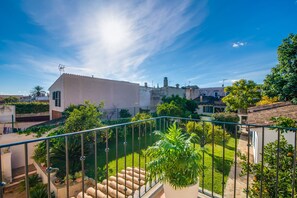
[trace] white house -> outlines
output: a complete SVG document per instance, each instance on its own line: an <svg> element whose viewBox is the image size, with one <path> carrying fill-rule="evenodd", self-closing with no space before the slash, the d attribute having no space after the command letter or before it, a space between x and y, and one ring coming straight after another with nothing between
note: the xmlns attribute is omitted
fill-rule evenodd
<svg viewBox="0 0 297 198"><path fill-rule="evenodd" d="M273 124L270 119L272 117L276 117L283 116L291 118L297 121L297 106L290 103L281 102L273 104L254 107L248 109L248 120L247 120L249 124L256 124L265 127L251 127L250 129L252 133L252 141L251 141L253 149L254 155L254 162L257 163L261 161L262 145L263 131L264 129L264 146L271 142L277 141L278 132L266 126L270 126ZM294 145L294 133L289 131L283 134L288 143Z"/></svg>
<svg viewBox="0 0 297 198"><path fill-rule="evenodd" d="M123 108L139 106L140 101L139 100L140 96L139 91L139 84L122 81L111 80L70 74L63 73L49 88L50 96L49 102L50 106L50 119L58 118L62 116L62 112L71 104L83 104L85 100L89 100L93 103L99 104L100 102L104 102L104 109Z"/></svg>

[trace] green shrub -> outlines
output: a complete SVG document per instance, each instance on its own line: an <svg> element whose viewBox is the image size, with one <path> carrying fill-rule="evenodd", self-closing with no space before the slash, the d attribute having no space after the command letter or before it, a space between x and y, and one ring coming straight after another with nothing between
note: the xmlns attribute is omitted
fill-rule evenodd
<svg viewBox="0 0 297 198"><path fill-rule="evenodd" d="M238 123L239 122L239 118L237 114L235 113L227 113L221 112L223 113L216 113L211 116L213 117L215 121L226 122ZM236 125L232 124L225 124L225 129L230 133L235 133L235 129ZM218 123L215 124L223 127L224 127L224 124Z"/></svg>
<svg viewBox="0 0 297 198"><path fill-rule="evenodd" d="M15 103L9 103L9 105L15 105L16 109L16 114L25 114L34 113L49 112L49 104L44 102L17 102Z"/></svg>
<svg viewBox="0 0 297 198"><path fill-rule="evenodd" d="M260 197L261 182L262 184L263 192L263 197L277 197L287 198L292 197L292 182L294 166L294 147L290 144L289 144L282 134L281 136L279 146L280 149L278 149L278 141L271 142L264 146L264 162L262 167L262 163L256 163L247 162L247 156L242 154L239 155L242 161L241 162L242 169L241 174L246 176L248 169L250 175L253 175L253 181L250 186L248 195L253 198ZM276 185L277 169L278 171L278 177L279 182L277 187ZM279 162L277 165L277 151L279 151ZM296 192L297 187L297 183L295 182L294 188ZM276 187L278 190L278 196L276 194ZM262 170L263 168L263 176L262 174Z"/></svg>
<svg viewBox="0 0 297 198"><path fill-rule="evenodd" d="M129 111L128 109L121 109L119 113L120 114L120 118L130 118L132 116Z"/></svg>
<svg viewBox="0 0 297 198"><path fill-rule="evenodd" d="M189 186L197 183L199 174L202 169L201 162L200 164L201 157L197 150L192 146L191 142L191 138L188 138L186 134L183 134L181 129L177 127L175 122L172 126L170 126L167 133L156 132L156 134L160 136L160 140L156 142L153 146L149 147L146 152L146 155L152 159L148 164L148 170L150 173L150 179L154 178L158 178L162 183L168 183L175 188L181 188Z"/></svg>

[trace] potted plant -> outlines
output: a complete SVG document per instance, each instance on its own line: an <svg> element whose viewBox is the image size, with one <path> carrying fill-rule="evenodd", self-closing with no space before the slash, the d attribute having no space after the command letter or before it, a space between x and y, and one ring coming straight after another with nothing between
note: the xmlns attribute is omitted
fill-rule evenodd
<svg viewBox="0 0 297 198"><path fill-rule="evenodd" d="M178 129L175 122L172 126L170 126L167 133L162 133L158 131L154 133L160 136L160 140L156 142L153 146L149 147L146 152L147 156L152 159L148 164L149 178L151 179L156 177L164 184L164 188L165 196L172 198L178 197L197 198L198 194L199 186L199 173L203 167L200 163L201 156L198 152L193 146L191 142L191 138L179 128Z"/></svg>
<svg viewBox="0 0 297 198"><path fill-rule="evenodd" d="M76 180L76 182L81 182L82 180L82 171L78 171L80 172L76 172L74 176L74 177Z"/></svg>

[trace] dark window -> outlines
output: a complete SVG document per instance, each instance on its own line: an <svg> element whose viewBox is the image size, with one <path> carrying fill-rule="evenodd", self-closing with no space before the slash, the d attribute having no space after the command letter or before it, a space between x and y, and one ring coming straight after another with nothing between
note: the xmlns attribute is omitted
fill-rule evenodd
<svg viewBox="0 0 297 198"><path fill-rule="evenodd" d="M55 106L57 107L61 107L61 92L59 91L55 91L57 92L53 92L53 97L55 101Z"/></svg>
<svg viewBox="0 0 297 198"><path fill-rule="evenodd" d="M53 92L52 95L52 100L55 100L56 96L56 92Z"/></svg>
<svg viewBox="0 0 297 198"><path fill-rule="evenodd" d="M206 113L213 113L213 106L203 106L203 112Z"/></svg>

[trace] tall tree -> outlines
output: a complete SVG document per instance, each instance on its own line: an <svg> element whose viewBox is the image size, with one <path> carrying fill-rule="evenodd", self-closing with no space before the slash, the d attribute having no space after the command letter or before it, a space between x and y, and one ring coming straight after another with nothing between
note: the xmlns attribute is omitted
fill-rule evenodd
<svg viewBox="0 0 297 198"><path fill-rule="evenodd" d="M241 109L245 111L248 107L253 105L261 99L260 86L255 83L254 81L241 79L241 80L234 82L232 86L229 86L225 88L225 92L230 93L221 100L227 105L227 110L232 111L236 111Z"/></svg>
<svg viewBox="0 0 297 198"><path fill-rule="evenodd" d="M44 89L43 91L44 88L38 85L36 86L35 86L31 92L31 95L34 97L38 97L42 95L42 93L45 93Z"/></svg>
<svg viewBox="0 0 297 198"><path fill-rule="evenodd" d="M291 100L293 103L297 103L297 35L291 34L286 38L284 39L282 43L278 48L278 63L273 69L272 67L271 73L267 75L264 81L264 85L263 87L264 93L270 97L278 96L281 100L285 100L287 101Z"/></svg>

